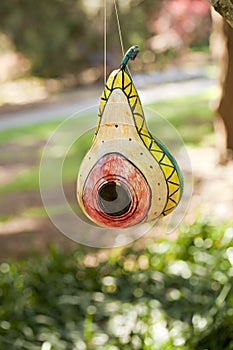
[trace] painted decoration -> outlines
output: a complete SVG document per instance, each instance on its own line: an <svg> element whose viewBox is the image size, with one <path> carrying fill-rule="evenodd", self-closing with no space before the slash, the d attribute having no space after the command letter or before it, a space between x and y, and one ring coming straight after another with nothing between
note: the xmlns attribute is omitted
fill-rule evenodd
<svg viewBox="0 0 233 350"><path fill-rule="evenodd" d="M122 61L120 68L110 74L104 88L100 102L96 131L92 145L83 160L79 172L77 182L77 197L80 207L88 218L97 225L110 228L123 228L154 220L167 215L175 209L181 199L183 183L182 176L176 161L168 150L157 138L153 137L147 127L145 118L139 96L126 66L129 59L134 59L138 50L136 45L128 50Z"/></svg>

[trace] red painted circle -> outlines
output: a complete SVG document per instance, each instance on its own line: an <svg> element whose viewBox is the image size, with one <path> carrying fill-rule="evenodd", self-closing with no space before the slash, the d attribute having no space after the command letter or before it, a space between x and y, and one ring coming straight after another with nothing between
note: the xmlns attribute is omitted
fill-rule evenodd
<svg viewBox="0 0 233 350"><path fill-rule="evenodd" d="M92 220L101 226L112 227L127 227L135 225L141 222L146 216L150 207L151 199L151 192L148 184L145 178L138 168L123 155L116 153L109 153L98 160L90 172L84 185L83 194L83 202L85 210ZM122 188L122 193L128 196L130 200L129 205L125 205L125 210L119 211L119 215L116 213L112 215L104 211L99 200L99 192L106 184L110 184L114 182L117 186Z"/></svg>

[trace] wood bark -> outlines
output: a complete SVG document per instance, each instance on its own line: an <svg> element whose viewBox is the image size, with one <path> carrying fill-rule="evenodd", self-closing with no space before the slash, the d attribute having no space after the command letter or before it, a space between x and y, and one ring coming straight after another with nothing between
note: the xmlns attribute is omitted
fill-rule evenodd
<svg viewBox="0 0 233 350"><path fill-rule="evenodd" d="M233 151L233 29L226 22L224 25L224 32L226 39L226 56L225 71L222 72L223 76L225 77L222 83L222 94L219 106L217 111L218 111L219 116L222 120L226 131L226 147Z"/></svg>
<svg viewBox="0 0 233 350"><path fill-rule="evenodd" d="M229 155L232 156L233 152L233 28L219 15L214 10L212 14L213 22L213 32L211 40L211 44L213 55L219 68L219 81L221 90L221 94L216 109L216 118L215 122L216 138L217 147L219 152L220 161L224 163L228 159Z"/></svg>
<svg viewBox="0 0 233 350"><path fill-rule="evenodd" d="M210 0L211 5L212 5L217 12L222 16L231 27L233 27L233 5L232 0Z"/></svg>

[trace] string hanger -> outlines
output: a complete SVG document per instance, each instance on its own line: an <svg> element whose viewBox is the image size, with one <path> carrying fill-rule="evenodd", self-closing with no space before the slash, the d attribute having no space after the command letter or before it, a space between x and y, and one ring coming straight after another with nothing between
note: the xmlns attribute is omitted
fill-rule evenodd
<svg viewBox="0 0 233 350"><path fill-rule="evenodd" d="M104 85L106 84L107 70L107 0L104 0L104 31L104 62Z"/></svg>
<svg viewBox="0 0 233 350"><path fill-rule="evenodd" d="M104 2L104 84L106 84L107 74L107 0L103 0ZM113 0L114 9L116 17L117 25L117 27L119 38L122 54L123 58L125 56L125 52L124 48L123 39L120 21L118 8L117 1L118 0ZM127 52L128 53L129 49Z"/></svg>
<svg viewBox="0 0 233 350"><path fill-rule="evenodd" d="M115 14L116 14L117 24L119 37L122 53L123 57L124 55L124 51L125 53L124 48L122 34L122 33L119 17L117 5L116 0L114 0Z"/></svg>

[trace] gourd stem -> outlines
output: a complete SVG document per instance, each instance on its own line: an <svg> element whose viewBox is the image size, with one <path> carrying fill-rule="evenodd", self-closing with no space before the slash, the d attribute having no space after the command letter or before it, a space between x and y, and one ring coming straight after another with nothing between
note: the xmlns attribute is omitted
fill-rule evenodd
<svg viewBox="0 0 233 350"><path fill-rule="evenodd" d="M138 47L139 46L135 45L131 47L130 47L124 56L121 62L120 68L125 69L129 60L129 59L134 60L136 57L139 51Z"/></svg>

